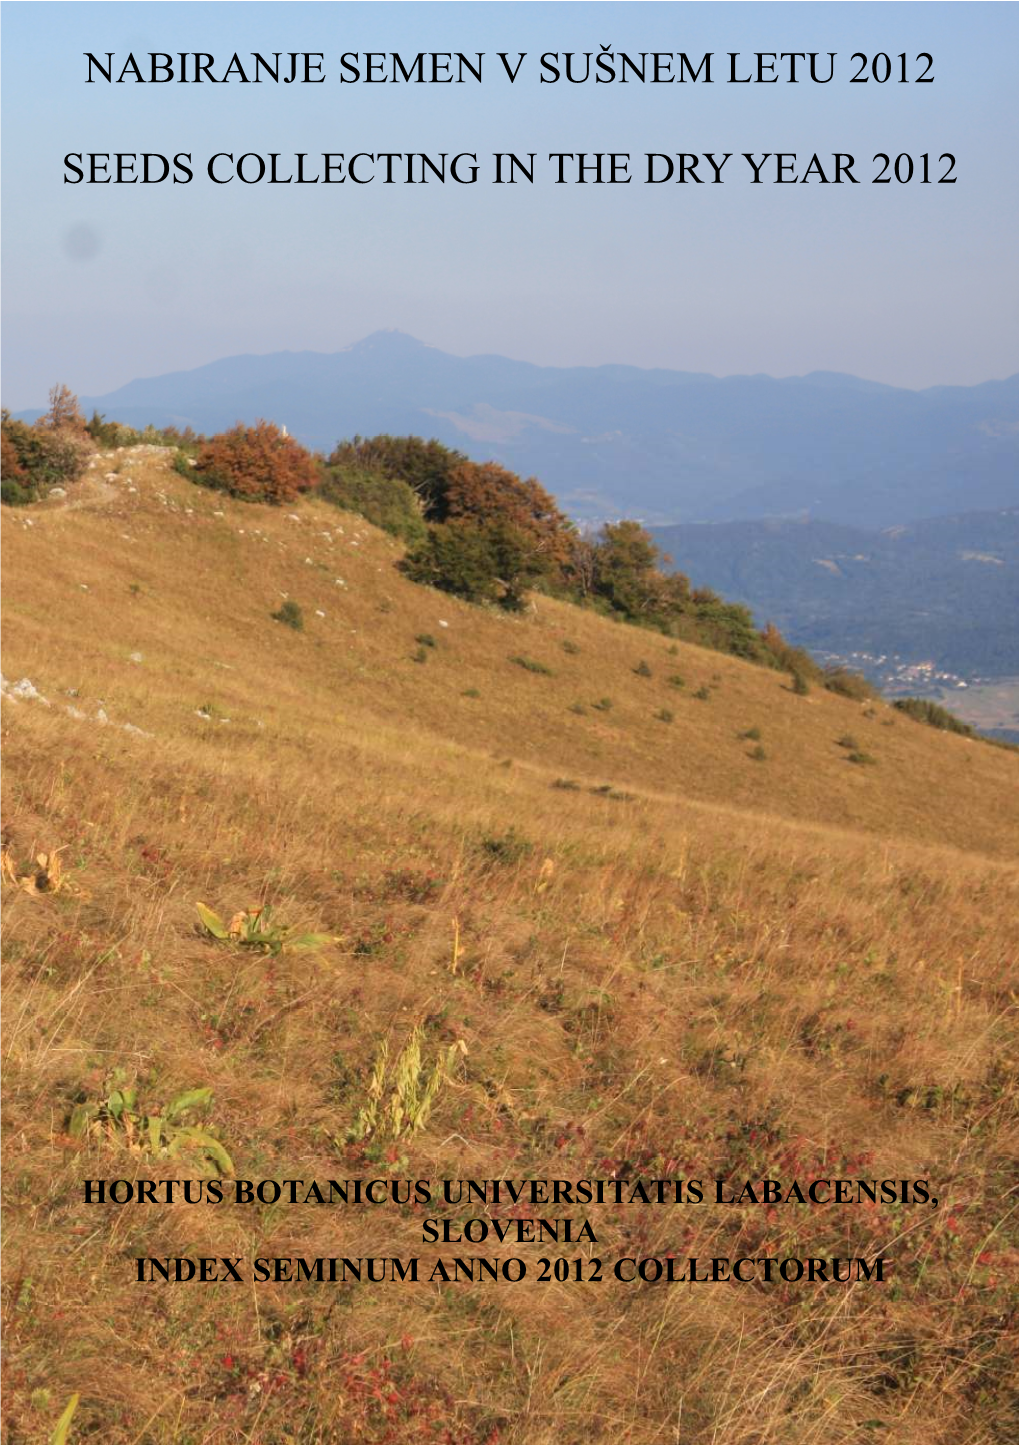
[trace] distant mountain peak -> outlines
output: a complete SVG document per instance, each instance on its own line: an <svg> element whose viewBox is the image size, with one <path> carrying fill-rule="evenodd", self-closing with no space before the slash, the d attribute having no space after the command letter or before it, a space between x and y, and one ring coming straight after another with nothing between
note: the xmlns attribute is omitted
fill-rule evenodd
<svg viewBox="0 0 1020 1445"><path fill-rule="evenodd" d="M383 328L372 333L358 341L341 349L341 354L353 354L370 351L394 354L417 352L437 349L395 328Z"/></svg>

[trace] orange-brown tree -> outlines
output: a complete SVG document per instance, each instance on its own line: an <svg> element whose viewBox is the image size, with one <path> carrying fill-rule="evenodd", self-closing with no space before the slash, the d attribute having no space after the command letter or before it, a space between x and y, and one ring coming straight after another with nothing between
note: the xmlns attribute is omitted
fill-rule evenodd
<svg viewBox="0 0 1020 1445"><path fill-rule="evenodd" d="M57 386L50 391L51 410L31 426L14 418L4 409L0 415L0 428L3 438L2 477L2 499L5 503L20 504L36 500L58 485L67 486L83 475L95 450L92 440L85 430L76 399L65 386Z"/></svg>
<svg viewBox="0 0 1020 1445"><path fill-rule="evenodd" d="M309 452L274 423L259 419L253 427L239 422L230 430L213 436L199 451L192 475L194 480L242 499L279 505L291 502L301 493L315 487L319 478L318 464Z"/></svg>
<svg viewBox="0 0 1020 1445"><path fill-rule="evenodd" d="M448 477L445 501L446 519L468 521L481 525L497 523L515 529L521 536L539 571L547 574L558 573L569 559L572 527L551 496L533 477L525 480L494 462L481 464L465 461L454 467Z"/></svg>
<svg viewBox="0 0 1020 1445"><path fill-rule="evenodd" d="M0 479L18 481L26 475L24 468L21 464L17 450L6 431L0 434Z"/></svg>
<svg viewBox="0 0 1020 1445"><path fill-rule="evenodd" d="M86 421L80 410L77 396L64 384L56 384L49 390L49 410L36 420L35 425L39 430L57 431L68 430L84 435L86 431Z"/></svg>

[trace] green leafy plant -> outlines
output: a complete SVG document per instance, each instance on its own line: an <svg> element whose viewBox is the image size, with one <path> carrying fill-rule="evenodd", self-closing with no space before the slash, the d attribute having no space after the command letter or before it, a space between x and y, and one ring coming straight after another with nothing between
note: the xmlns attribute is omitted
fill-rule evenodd
<svg viewBox="0 0 1020 1445"><path fill-rule="evenodd" d="M612 700L607 697L602 697L590 705L596 710L603 712L607 712L611 710L613 706Z"/></svg>
<svg viewBox="0 0 1020 1445"><path fill-rule="evenodd" d="M737 735L742 739L755 742L760 741L761 737L760 729L756 726L754 726Z"/></svg>
<svg viewBox="0 0 1020 1445"><path fill-rule="evenodd" d="M679 690L684 688L686 684L684 678L678 674L673 674L667 678L668 685Z"/></svg>
<svg viewBox="0 0 1020 1445"><path fill-rule="evenodd" d="M383 1040L378 1048L367 1092L367 1099L347 1133L347 1141L354 1142L381 1136L396 1140L416 1134L426 1125L441 1089L454 1074L458 1060L468 1052L462 1039L438 1052L430 1064L423 1056L423 1030L419 1025L411 1033L402 1051L391 1064L388 1041Z"/></svg>
<svg viewBox="0 0 1020 1445"><path fill-rule="evenodd" d="M73 1139L104 1138L137 1154L146 1154L159 1159L187 1158L197 1160L221 1174L233 1174L233 1164L228 1152L212 1130L189 1121L187 1116L206 1108L212 1100L212 1088L203 1087L186 1090L176 1096L161 1109L144 1110L139 1106L136 1088L125 1085L125 1072L117 1068L109 1078L105 1097L75 1104L66 1130Z"/></svg>
<svg viewBox="0 0 1020 1445"><path fill-rule="evenodd" d="M947 709L929 699L906 697L894 700L893 707L915 720L937 729L953 732L965 736L974 737L974 729L962 721Z"/></svg>
<svg viewBox="0 0 1020 1445"><path fill-rule="evenodd" d="M641 660L632 670L635 675L649 679L652 675L652 670L647 661Z"/></svg>
<svg viewBox="0 0 1020 1445"><path fill-rule="evenodd" d="M874 765L878 761L874 757L866 752L856 749L848 753L847 760L851 763L859 765Z"/></svg>
<svg viewBox="0 0 1020 1445"><path fill-rule="evenodd" d="M428 648L435 648L437 644L435 638L430 634L426 633L416 635L415 640L419 645Z"/></svg>
<svg viewBox="0 0 1020 1445"><path fill-rule="evenodd" d="M710 691L708 687L702 684L693 695L696 700L708 700L710 697Z"/></svg>
<svg viewBox="0 0 1020 1445"><path fill-rule="evenodd" d="M576 643L569 639L564 639L561 644L562 650L569 655L575 655L579 654L581 649Z"/></svg>
<svg viewBox="0 0 1020 1445"><path fill-rule="evenodd" d="M273 922L272 906L268 904L238 911L227 924L214 910L199 902L196 907L203 931L218 942L234 944L274 955L286 950L295 951L314 949L334 941L331 935L311 932L295 933L289 927Z"/></svg>
<svg viewBox="0 0 1020 1445"><path fill-rule="evenodd" d="M674 714L670 709L662 708L655 713L656 720L668 724L674 722Z"/></svg>
<svg viewBox="0 0 1020 1445"><path fill-rule="evenodd" d="M794 671L791 675L791 684L792 690L795 694L800 696L807 695L810 690L810 685L804 673L800 671Z"/></svg>

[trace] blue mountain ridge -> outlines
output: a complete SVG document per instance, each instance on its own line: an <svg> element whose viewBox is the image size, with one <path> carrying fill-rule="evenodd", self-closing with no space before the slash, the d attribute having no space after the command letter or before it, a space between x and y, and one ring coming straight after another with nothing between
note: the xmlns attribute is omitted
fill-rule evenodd
<svg viewBox="0 0 1020 1445"><path fill-rule="evenodd" d="M262 416L279 422L311 448L328 451L343 437L384 432L433 436L479 460L493 459L524 475L536 475L579 522L628 515L659 524L796 516L876 529L965 511L1006 509L1016 502L1018 378L916 392L822 370L800 377L730 376L619 365L544 367L495 355L456 357L398 332L378 332L334 354L305 351L226 357L194 369L136 380L106 395L81 397L83 408L132 425L188 425L207 433Z"/></svg>

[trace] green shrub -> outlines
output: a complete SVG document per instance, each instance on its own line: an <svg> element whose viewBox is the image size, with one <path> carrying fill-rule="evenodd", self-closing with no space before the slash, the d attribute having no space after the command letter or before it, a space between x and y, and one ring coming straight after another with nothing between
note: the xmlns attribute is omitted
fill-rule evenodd
<svg viewBox="0 0 1020 1445"><path fill-rule="evenodd" d="M931 700L909 697L895 700L892 706L916 721L939 730L944 730L970 737L975 736L975 730L948 710Z"/></svg>
<svg viewBox="0 0 1020 1445"><path fill-rule="evenodd" d="M278 610L270 614L273 619L294 630L303 630L304 624L303 613L301 607L291 599L286 599Z"/></svg>
<svg viewBox="0 0 1020 1445"><path fill-rule="evenodd" d="M34 491L17 480L5 477L0 482L0 504L11 506L20 506L28 504L37 499Z"/></svg>
<svg viewBox="0 0 1020 1445"><path fill-rule="evenodd" d="M693 695L698 700L708 700L711 696L709 688L702 684Z"/></svg>
<svg viewBox="0 0 1020 1445"><path fill-rule="evenodd" d="M506 865L513 865L521 862L532 853L534 845L522 835L513 826L503 835L483 835L479 841L479 847L483 855L495 862Z"/></svg>
<svg viewBox="0 0 1020 1445"><path fill-rule="evenodd" d="M864 701L877 698L879 695L875 687L862 676L843 667L826 668L823 674L823 683L826 690L856 701Z"/></svg>
<svg viewBox="0 0 1020 1445"><path fill-rule="evenodd" d="M2 422L2 474L4 480L14 480L28 496L24 499L30 501L45 494L54 486L71 484L83 475L95 450L94 442L84 431L68 426L49 428L40 424L30 427L5 415ZM15 496L13 489L8 489L10 496Z"/></svg>
<svg viewBox="0 0 1020 1445"><path fill-rule="evenodd" d="M841 736L837 741L838 746L852 752L858 751L859 745L857 741L851 734L847 733Z"/></svg>
<svg viewBox="0 0 1020 1445"><path fill-rule="evenodd" d="M464 454L447 448L437 441L413 437L396 437L383 434L372 438L356 437L339 442L328 460L328 472L354 472L399 480L412 490L429 520L444 521L446 514L446 499L453 471L468 460Z"/></svg>
<svg viewBox="0 0 1020 1445"><path fill-rule="evenodd" d="M429 585L472 602L493 601L507 610L520 610L528 586L543 573L545 564L531 546L526 536L511 524L500 520L484 523L455 519L450 522L429 526L425 539L410 551L401 566L411 580Z"/></svg>
<svg viewBox="0 0 1020 1445"><path fill-rule="evenodd" d="M472 602L496 599L496 577L490 552L485 539L477 529L458 524L429 527L425 538L409 552L401 566L412 581L432 586Z"/></svg>
<svg viewBox="0 0 1020 1445"><path fill-rule="evenodd" d="M524 480L493 462L478 464L435 443L412 438L379 438L342 444L330 459L330 467L360 465L395 478L412 488L428 533L414 542L403 566L412 580L445 590L472 602L493 601L510 611L521 608L525 592L538 581L561 582L573 532L550 495L533 478Z"/></svg>
<svg viewBox="0 0 1020 1445"><path fill-rule="evenodd" d="M602 712L607 712L611 710L613 706L612 700L604 696L590 705L595 709Z"/></svg>
<svg viewBox="0 0 1020 1445"><path fill-rule="evenodd" d="M667 681L668 685L678 690L683 689L686 685L685 680L681 675L675 674L668 677Z"/></svg>
<svg viewBox="0 0 1020 1445"><path fill-rule="evenodd" d="M649 679L652 675L652 669L646 661L642 660L632 670L635 675Z"/></svg>
<svg viewBox="0 0 1020 1445"><path fill-rule="evenodd" d="M95 451L94 443L86 435L66 430L57 430L43 434L40 463L40 481L49 487L71 483L83 476Z"/></svg>
<svg viewBox="0 0 1020 1445"><path fill-rule="evenodd" d="M756 630L750 610L741 604L728 603L706 588L691 592L689 609L696 623L699 643L710 648L750 660L760 662L765 660L765 650L761 634Z"/></svg>
<svg viewBox="0 0 1020 1445"><path fill-rule="evenodd" d="M569 639L565 639L561 644L562 650L569 655L576 655L580 653L581 649L576 643Z"/></svg>
<svg viewBox="0 0 1020 1445"><path fill-rule="evenodd" d="M794 692L801 695L809 691L809 683L818 683L827 690L857 701L876 700L879 696L877 689L860 674L840 665L822 669L806 651L787 642L770 622L760 635L765 661L770 665L791 674Z"/></svg>
<svg viewBox="0 0 1020 1445"><path fill-rule="evenodd" d="M558 790L575 791L580 791L580 784L573 780L568 778L556 778L550 787Z"/></svg>
<svg viewBox="0 0 1020 1445"><path fill-rule="evenodd" d="M464 697L472 699L477 699L481 697L480 691L476 688L470 687L471 688L464 689L461 694Z"/></svg>
<svg viewBox="0 0 1020 1445"><path fill-rule="evenodd" d="M748 755L753 761L762 762L767 759L767 752L761 744L758 744Z"/></svg>
<svg viewBox="0 0 1020 1445"><path fill-rule="evenodd" d="M737 735L742 739L756 742L761 740L761 731L756 725Z"/></svg>
<svg viewBox="0 0 1020 1445"><path fill-rule="evenodd" d="M416 663L423 664L427 662L429 655L429 649L424 646L418 646L415 651L411 655L411 660Z"/></svg>
<svg viewBox="0 0 1020 1445"><path fill-rule="evenodd" d="M435 648L437 644L434 637L431 634L424 633L416 635L415 640L420 646L431 648Z"/></svg>
<svg viewBox="0 0 1020 1445"><path fill-rule="evenodd" d="M575 701L569 705L568 710L573 714L582 716L586 715L587 710L583 704Z"/></svg>
<svg viewBox="0 0 1020 1445"><path fill-rule="evenodd" d="M588 557L588 569L591 574L589 590L605 609L632 621L660 623L664 620L663 602L680 584L674 584L657 569L662 555L647 532L636 521L624 520L617 523L607 523L598 534Z"/></svg>
<svg viewBox="0 0 1020 1445"><path fill-rule="evenodd" d="M878 761L874 757L866 752L855 749L848 753L847 759L850 763L858 765L873 765Z"/></svg>
<svg viewBox="0 0 1020 1445"><path fill-rule="evenodd" d="M109 450L122 444L117 437L121 427L115 422L106 423L104 415L95 408L92 418L86 425L86 430L97 444Z"/></svg>
<svg viewBox="0 0 1020 1445"><path fill-rule="evenodd" d="M513 663L532 673L548 676L554 676L553 670L539 661L520 655L514 655L509 660Z"/></svg>
<svg viewBox="0 0 1020 1445"><path fill-rule="evenodd" d="M818 680L821 675L821 670L810 655L805 650L788 643L777 628L769 621L761 635L761 640L765 655L763 661L779 670L793 674L799 673L809 680Z"/></svg>
<svg viewBox="0 0 1020 1445"><path fill-rule="evenodd" d="M158 429L150 425L140 431L125 424L107 420L95 409L92 419L83 428L97 445L107 450L138 445L149 445L183 447L194 453L205 439L197 436L189 426L182 434L176 428Z"/></svg>
<svg viewBox="0 0 1020 1445"><path fill-rule="evenodd" d="M356 513L391 535L401 538L411 547L419 546L425 539L427 530L418 497L412 487L406 482L385 472L352 466L333 466L328 468L319 490L324 499L341 509Z"/></svg>
<svg viewBox="0 0 1020 1445"><path fill-rule="evenodd" d="M668 724L674 722L674 715L671 710L664 708L656 712L654 716L659 721Z"/></svg>

